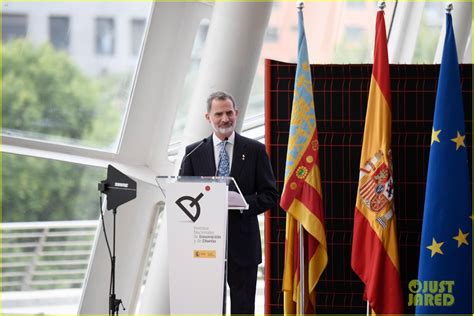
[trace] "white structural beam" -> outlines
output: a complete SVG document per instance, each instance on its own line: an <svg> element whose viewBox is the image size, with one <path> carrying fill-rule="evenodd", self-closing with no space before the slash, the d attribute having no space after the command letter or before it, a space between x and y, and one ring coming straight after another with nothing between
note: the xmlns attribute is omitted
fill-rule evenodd
<svg viewBox="0 0 474 316"><path fill-rule="evenodd" d="M388 43L388 48L390 63L397 64L407 64L411 63L414 54L423 11L425 5L425 1L419 1L417 2L398 2L396 10L393 18L393 22Z"/></svg>
<svg viewBox="0 0 474 316"><path fill-rule="evenodd" d="M153 6L150 23L133 92L130 110L127 117L122 140L118 155L118 161L133 165L146 165L156 172L164 174L173 169L167 157L167 150L175 116L186 76L191 60L191 55L194 39L200 23L203 18L209 17L212 7L203 3L157 3Z"/></svg>
<svg viewBox="0 0 474 316"><path fill-rule="evenodd" d="M466 48L464 54L464 56L461 62L469 64L472 63L472 31L469 36L469 38L466 44Z"/></svg>
<svg viewBox="0 0 474 316"><path fill-rule="evenodd" d="M143 292L141 296L137 313L139 315L170 315L169 290L168 259L167 216L166 218L166 211L163 216L153 252L152 258L150 262L149 271Z"/></svg>
<svg viewBox="0 0 474 316"><path fill-rule="evenodd" d="M209 94L217 90L225 90L233 95L240 112L236 127L239 132L241 128L260 54L264 36L272 8L272 2L252 3L216 2L214 8L197 80L185 128L182 145L186 145L209 135L211 131L209 126L204 117L206 110L206 100Z"/></svg>
<svg viewBox="0 0 474 316"><path fill-rule="evenodd" d="M456 42L458 58L459 63L467 62L462 59L465 55L466 47L472 34L472 2L471 1L467 2L448 2L453 4L453 10L451 11ZM435 56L434 63L440 63L443 49L446 30L446 20L444 19L442 28Z"/></svg>
<svg viewBox="0 0 474 316"><path fill-rule="evenodd" d="M168 143L179 97L190 60L192 44L202 18L210 15L212 7L204 3L162 3L154 2L152 9L149 25L138 73L134 86L130 109L126 119L122 143L114 160L116 168L137 180L137 198L119 207L117 217L116 251L117 255L116 270L116 293L127 308L127 314L134 314L138 303L143 279L143 273L149 251L149 246L155 225L158 208L162 203L163 197L155 182L155 175L166 174L172 169L172 164L168 162L167 153ZM92 252L78 313L83 314L106 314L108 310L108 298L110 275L110 260L104 237L104 233L100 227L97 232L94 247ZM109 242L112 238L112 214L108 211L105 216Z"/></svg>

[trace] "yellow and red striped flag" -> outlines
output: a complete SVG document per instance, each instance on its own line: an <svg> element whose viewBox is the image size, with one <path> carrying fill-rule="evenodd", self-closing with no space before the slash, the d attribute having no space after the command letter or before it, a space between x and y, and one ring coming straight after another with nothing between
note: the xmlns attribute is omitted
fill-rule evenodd
<svg viewBox="0 0 474 316"><path fill-rule="evenodd" d="M299 22L298 59L290 125L284 187L280 203L281 207L287 212L286 229L285 262L283 281L284 301L284 314L297 314L312 313L315 309L316 285L327 264L327 251L319 163L319 148L313 97L312 82L301 9L298 13ZM305 289L306 295L304 311L300 311L300 256L299 223L303 228L304 241L305 277Z"/></svg>
<svg viewBox="0 0 474 316"><path fill-rule="evenodd" d="M364 299L368 301L374 313L389 314L398 314L403 313L403 304L400 277L396 222L393 198L394 193L392 172L391 141L391 97L390 80L384 12L380 10L377 14L374 59L367 109L361 156L358 191L355 210L351 265L353 269L365 284Z"/></svg>

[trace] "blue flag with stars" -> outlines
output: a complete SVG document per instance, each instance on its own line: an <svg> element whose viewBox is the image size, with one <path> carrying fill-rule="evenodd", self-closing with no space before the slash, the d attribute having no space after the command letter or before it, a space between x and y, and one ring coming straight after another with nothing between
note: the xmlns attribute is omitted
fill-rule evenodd
<svg viewBox="0 0 474 316"><path fill-rule="evenodd" d="M472 314L472 208L468 161L459 68L451 14L446 14L446 34L437 91L427 178L420 255L418 280L412 280L409 284L409 305L416 306L416 314Z"/></svg>

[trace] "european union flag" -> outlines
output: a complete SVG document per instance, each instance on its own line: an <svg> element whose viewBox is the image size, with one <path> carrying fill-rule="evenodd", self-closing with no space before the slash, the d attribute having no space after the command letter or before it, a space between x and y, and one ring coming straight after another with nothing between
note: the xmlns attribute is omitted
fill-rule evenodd
<svg viewBox="0 0 474 316"><path fill-rule="evenodd" d="M423 221L418 280L412 280L409 284L409 305L415 305L417 314L457 314L461 313L472 314L472 256L472 208L465 128L459 69L451 13L446 14L446 34L437 91L428 170Z"/></svg>

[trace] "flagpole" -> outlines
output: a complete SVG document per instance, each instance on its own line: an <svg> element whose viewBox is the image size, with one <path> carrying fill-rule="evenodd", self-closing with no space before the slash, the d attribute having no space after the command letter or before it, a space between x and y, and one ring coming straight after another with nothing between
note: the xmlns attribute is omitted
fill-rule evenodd
<svg viewBox="0 0 474 316"><path fill-rule="evenodd" d="M300 232L299 236L300 242L300 293L300 314L304 316L304 306L305 296L304 285L305 281L304 268L304 243L303 245L304 240L303 227L301 223L299 224Z"/></svg>
<svg viewBox="0 0 474 316"><path fill-rule="evenodd" d="M386 5L385 1L379 1L378 4L379 11L384 11L384 9L386 6ZM365 301L367 302L366 315L369 316L370 316L371 312L370 304L369 300Z"/></svg>
<svg viewBox="0 0 474 316"><path fill-rule="evenodd" d="M386 6L386 5L385 1L379 1L378 4L379 11L384 11L384 9ZM370 316L371 312L371 310L369 300L367 300L366 303L366 315L369 316Z"/></svg>
<svg viewBox="0 0 474 316"><path fill-rule="evenodd" d="M386 6L386 5L385 1L379 1L378 3L378 7L380 11L383 11Z"/></svg>
<svg viewBox="0 0 474 316"><path fill-rule="evenodd" d="M304 258L305 260L304 253L304 231L303 233L304 228L300 221L299 225L300 231L299 237L300 241L299 243L300 247L299 246L300 264L300 315L304 315L305 313L304 307L305 305L305 263ZM298 11L302 11L304 7L304 2L302 1L297 1L297 9ZM299 51L299 46L298 49Z"/></svg>
<svg viewBox="0 0 474 316"><path fill-rule="evenodd" d="M447 14L451 14L451 12L453 9L453 4L451 3L449 3L447 4L445 9Z"/></svg>

